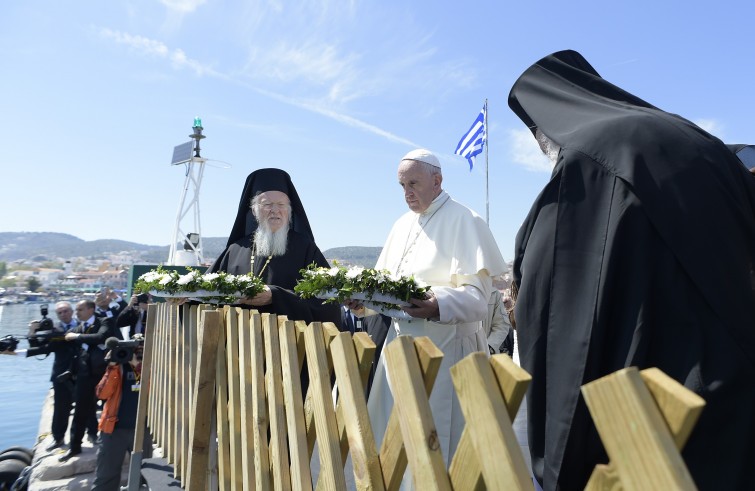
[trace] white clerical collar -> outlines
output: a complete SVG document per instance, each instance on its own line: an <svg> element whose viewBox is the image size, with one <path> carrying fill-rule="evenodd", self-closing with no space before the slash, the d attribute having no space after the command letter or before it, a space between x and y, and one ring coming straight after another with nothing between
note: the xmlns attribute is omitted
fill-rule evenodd
<svg viewBox="0 0 755 491"><path fill-rule="evenodd" d="M431 203L423 212L419 214L420 218L430 216L436 212L450 197L445 191L441 190L440 194L434 199Z"/></svg>

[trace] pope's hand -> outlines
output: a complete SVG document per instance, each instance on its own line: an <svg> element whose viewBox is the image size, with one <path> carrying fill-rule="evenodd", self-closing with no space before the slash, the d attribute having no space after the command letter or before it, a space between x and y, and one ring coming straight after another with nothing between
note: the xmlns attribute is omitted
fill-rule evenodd
<svg viewBox="0 0 755 491"><path fill-rule="evenodd" d="M269 287L265 284L264 290L260 293L252 297L245 297L239 300L239 303L247 305L256 306L261 306L268 305L272 303L272 293Z"/></svg>
<svg viewBox="0 0 755 491"><path fill-rule="evenodd" d="M402 310L412 317L416 318L435 319L439 318L439 306L436 298L431 291L427 299L420 299L412 298L408 301L413 305L408 307L402 307Z"/></svg>

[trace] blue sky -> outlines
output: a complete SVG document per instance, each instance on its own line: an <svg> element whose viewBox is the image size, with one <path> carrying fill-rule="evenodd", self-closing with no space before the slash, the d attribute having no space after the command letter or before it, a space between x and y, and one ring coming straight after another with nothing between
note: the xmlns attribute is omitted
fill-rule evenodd
<svg viewBox="0 0 755 491"><path fill-rule="evenodd" d="M257 167L281 167L292 175L321 249L347 245L381 246L394 220L407 209L395 175L400 156L417 146L434 150L443 163L444 187L454 198L485 216L485 164L479 157L474 171L452 151L487 99L489 103L490 226L506 260L512 259L515 235L532 202L549 178L549 167L522 124L507 107L507 94L517 77L540 57L561 49L579 50L603 77L655 105L688 118L727 142L755 142L752 85L754 43L750 32L755 9L751 2L616 1L532 2L361 1L327 0L222 2L210 0L5 1L0 19L0 41L3 47L0 107L0 231L50 231L70 233L86 240L113 238L158 245L170 243L186 168L169 165L173 147L188 140L194 116L201 116L204 128L203 156L209 158L199 198L203 236L226 236L230 230L245 177Z"/></svg>

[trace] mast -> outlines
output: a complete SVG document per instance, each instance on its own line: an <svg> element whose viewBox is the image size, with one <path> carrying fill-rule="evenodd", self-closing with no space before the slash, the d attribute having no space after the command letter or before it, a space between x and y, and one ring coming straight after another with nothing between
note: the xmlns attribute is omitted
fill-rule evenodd
<svg viewBox="0 0 755 491"><path fill-rule="evenodd" d="M180 199L171 241L168 265L193 266L204 264L200 218L199 195L206 160L200 156L200 141L206 137L202 133L203 129L201 119L196 117L192 128L193 132L188 136L194 140L175 147L171 164L175 165L186 164L186 170L185 179ZM182 222L187 216L191 216L192 221L189 233L185 233L181 226ZM187 197L190 187L192 191L191 199L187 202ZM177 249L179 241L183 242L182 250Z"/></svg>
<svg viewBox="0 0 755 491"><path fill-rule="evenodd" d="M485 101L484 122L484 137L483 144L485 147L485 155L486 163L485 176L486 198L486 223L490 226L489 215L489 178L488 155L488 150L489 148L487 132L488 128L488 100L486 97Z"/></svg>

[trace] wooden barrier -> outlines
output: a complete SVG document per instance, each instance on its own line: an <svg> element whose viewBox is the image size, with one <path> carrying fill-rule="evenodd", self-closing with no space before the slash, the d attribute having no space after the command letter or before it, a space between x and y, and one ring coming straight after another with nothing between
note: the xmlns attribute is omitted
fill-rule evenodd
<svg viewBox="0 0 755 491"><path fill-rule="evenodd" d="M582 392L610 460L609 465L597 465L585 489L592 491L603 490L634 490L657 489L691 490L696 488L679 452L687 440L704 406L704 400L657 369L648 369L641 372L632 366L582 386Z"/></svg>
<svg viewBox="0 0 755 491"><path fill-rule="evenodd" d="M379 450L369 418L364 390L377 348L366 333L342 333L332 324L315 322L308 324L284 317L240 308L159 304L150 308L144 361L150 386L140 394L138 418L145 419L177 479L186 490L344 490L347 484L344 466L350 456L356 489L398 490L408 468L417 489L495 489L532 490L533 484L511 425L532 378L505 355L471 354L452 367L450 371L466 424L448 469L444 465L429 399L444 354L427 338L399 337L383 349L395 403ZM583 392L612 462L596 468L587 489L641 489L656 488L693 489L693 484L678 453L691 431L702 405L694 396L658 371L628 369L583 386ZM604 417L609 410L615 417L618 407L637 417L631 423ZM632 439L626 425L640 425L643 432L639 442ZM310 461L316 447L320 467L314 478ZM653 441L652 449L646 446L645 438ZM309 381L305 394L301 382ZM627 457L627 447L637 448Z"/></svg>

